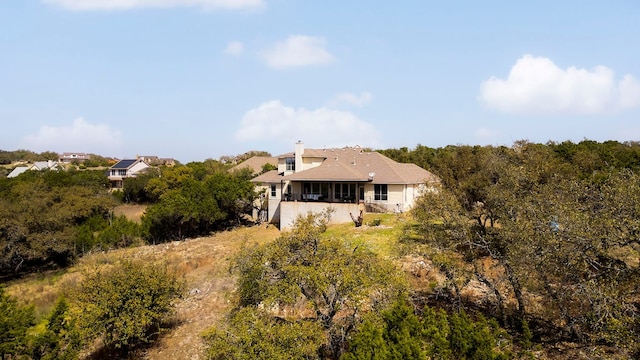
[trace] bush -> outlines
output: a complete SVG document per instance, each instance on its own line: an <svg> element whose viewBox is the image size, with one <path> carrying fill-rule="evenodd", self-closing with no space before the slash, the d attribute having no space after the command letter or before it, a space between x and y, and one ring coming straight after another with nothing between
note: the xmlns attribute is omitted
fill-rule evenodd
<svg viewBox="0 0 640 360"><path fill-rule="evenodd" d="M77 313L79 327L86 338L91 339L101 336L105 346L110 349L126 353L132 348L151 342L160 330L163 323L172 312L175 300L181 296L183 287L176 275L168 271L165 267L138 261L124 261L121 265L106 271L97 271L86 277L76 295L75 309Z"/></svg>

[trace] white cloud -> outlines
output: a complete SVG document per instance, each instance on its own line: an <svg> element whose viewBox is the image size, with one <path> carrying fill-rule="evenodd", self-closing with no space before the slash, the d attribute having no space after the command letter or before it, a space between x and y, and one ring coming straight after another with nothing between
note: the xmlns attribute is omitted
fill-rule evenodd
<svg viewBox="0 0 640 360"><path fill-rule="evenodd" d="M293 35L288 37L285 41L277 43L260 54L270 67L278 69L284 69L286 68L329 64L335 60L334 56L326 50L326 42L324 38L299 35Z"/></svg>
<svg viewBox="0 0 640 360"><path fill-rule="evenodd" d="M573 67L562 69L557 66L548 58L523 55L512 68L506 80L493 77L481 84L480 100L490 107L506 113L523 114L590 114L607 113L640 106L640 82L631 75L625 75L622 80L616 83L613 70L603 66L598 66L590 70Z"/></svg>
<svg viewBox="0 0 640 360"><path fill-rule="evenodd" d="M309 110L302 108L296 109L283 105L279 100L273 100L262 104L258 107L245 113L242 119L241 124L235 135L236 139L240 141L275 141L289 145L300 139L308 139L313 138L314 142L323 144L328 147L338 147L359 144L363 146L374 146L378 144L378 133L372 124L362 120L350 112L336 110L323 107L313 110Z"/></svg>
<svg viewBox="0 0 640 360"><path fill-rule="evenodd" d="M28 149L36 151L55 151L59 152L70 151L77 151L100 154L107 156L122 146L123 142L121 131L111 129L108 125L100 124L95 125L86 122L82 117L74 120L70 126L63 126L59 127L49 126L42 126L36 134L25 136L22 141L23 146Z"/></svg>
<svg viewBox="0 0 640 360"><path fill-rule="evenodd" d="M137 8L159 8L182 7L200 7L206 9L252 10L261 8L265 6L264 0L42 0L46 3L57 5L70 10L79 11L106 10L125 10Z"/></svg>
<svg viewBox="0 0 640 360"><path fill-rule="evenodd" d="M351 92L346 92L338 94L331 99L329 103L333 106L336 106L342 104L346 104L359 107L370 103L373 97L370 92L364 91L359 94L349 93Z"/></svg>
<svg viewBox="0 0 640 360"><path fill-rule="evenodd" d="M233 57L238 57L242 55L244 51L244 44L241 42L237 41L233 41L233 42L228 43L226 47L223 52L228 55L235 56Z"/></svg>

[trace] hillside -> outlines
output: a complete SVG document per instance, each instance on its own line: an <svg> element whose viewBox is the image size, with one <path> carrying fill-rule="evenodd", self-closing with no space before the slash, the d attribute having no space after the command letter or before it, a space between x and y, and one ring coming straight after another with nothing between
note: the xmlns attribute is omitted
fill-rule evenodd
<svg viewBox="0 0 640 360"><path fill-rule="evenodd" d="M163 260L172 268L176 269L179 275L184 277L187 285L187 295L178 303L175 318L175 327L161 337L154 347L148 350L143 358L150 359L199 359L203 350L199 334L205 329L212 326L224 313L229 302L228 298L234 287L234 278L228 273L230 260L243 244L268 242L279 236L279 232L275 227L260 227L242 228L217 234L213 236L151 246L145 246L90 255L83 258L74 266L63 272L51 273L44 275L34 275L26 279L8 284L7 293L35 304L39 314L47 313L58 296L77 284L84 269L96 266L104 266L122 258L136 258L150 261Z"/></svg>

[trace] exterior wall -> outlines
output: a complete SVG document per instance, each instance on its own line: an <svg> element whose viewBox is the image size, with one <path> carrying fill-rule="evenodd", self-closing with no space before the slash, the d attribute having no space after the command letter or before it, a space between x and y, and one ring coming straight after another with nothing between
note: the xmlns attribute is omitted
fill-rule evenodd
<svg viewBox="0 0 640 360"><path fill-rule="evenodd" d="M324 158L309 157L305 157L302 161L302 169L300 170L307 170L318 166L321 165L324 160ZM297 169L296 167L296 171L300 171Z"/></svg>
<svg viewBox="0 0 640 360"><path fill-rule="evenodd" d="M386 209L386 211L409 211L413 206L417 197L422 193L419 189L420 185L412 184L387 184L387 200L375 200L374 188L374 184L365 184L365 196L364 201L367 203L372 203L377 205L381 208Z"/></svg>
<svg viewBox="0 0 640 360"><path fill-rule="evenodd" d="M336 209L331 216L330 224L334 224L347 223L352 221L350 213L357 217L361 208L359 204L354 204L314 202L305 202L291 201L289 202L280 202L280 229L283 230L290 229L299 214L306 214L310 212L316 213L320 213L324 211L329 207Z"/></svg>
<svg viewBox="0 0 640 360"><path fill-rule="evenodd" d="M132 177L137 175L137 173L149 167L150 166L143 162L137 162L137 163L130 167L127 172L127 177Z"/></svg>

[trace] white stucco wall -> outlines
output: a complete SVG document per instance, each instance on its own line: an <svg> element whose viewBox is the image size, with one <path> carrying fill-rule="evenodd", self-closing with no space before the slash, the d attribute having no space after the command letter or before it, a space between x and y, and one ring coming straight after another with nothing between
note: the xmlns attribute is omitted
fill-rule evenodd
<svg viewBox="0 0 640 360"><path fill-rule="evenodd" d="M290 229L298 215L299 214L306 214L310 212L316 213L320 213L324 211L329 207L330 207L336 210L332 213L330 224L335 224L351 222L352 220L349 214L350 212L356 217L359 213L361 206L356 204L313 202L292 201L288 202L280 202L280 229L283 230Z"/></svg>

